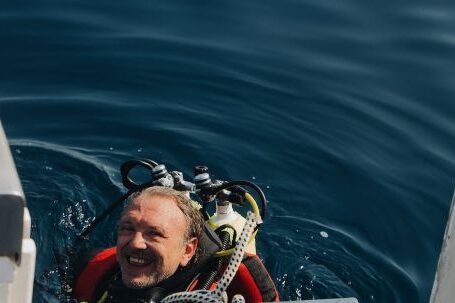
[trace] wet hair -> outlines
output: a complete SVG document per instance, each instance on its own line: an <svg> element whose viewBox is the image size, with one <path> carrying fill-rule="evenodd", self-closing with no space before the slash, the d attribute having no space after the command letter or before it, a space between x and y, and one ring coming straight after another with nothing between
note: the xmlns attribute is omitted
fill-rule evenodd
<svg viewBox="0 0 455 303"><path fill-rule="evenodd" d="M184 240L187 241L195 237L198 241L198 247L194 256L193 257L193 261L197 260L201 253L200 247L203 230L204 220L202 215L195 205L195 202L193 201L183 193L170 188L159 186L155 186L136 192L129 196L124 212L128 210L130 203L140 196L154 196L170 198L175 202L177 206L182 212L185 218L187 224L187 228L184 236Z"/></svg>

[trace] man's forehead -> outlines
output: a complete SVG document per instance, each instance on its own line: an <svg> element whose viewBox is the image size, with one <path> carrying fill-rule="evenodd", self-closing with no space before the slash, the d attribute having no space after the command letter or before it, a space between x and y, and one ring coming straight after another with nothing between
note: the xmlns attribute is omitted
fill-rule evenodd
<svg viewBox="0 0 455 303"><path fill-rule="evenodd" d="M134 209L138 209L152 207L160 206L167 207L177 207L177 204L174 198L172 197L161 195L154 194L152 195L144 193L136 197L130 202L128 204L125 209L125 210Z"/></svg>
<svg viewBox="0 0 455 303"><path fill-rule="evenodd" d="M147 213L151 212L160 214L164 215L167 214L178 217L179 213L184 216L177 203L173 197L171 197L160 195L153 195L141 194L133 200L129 202L123 211L121 217L128 217L133 215L138 212L143 213Z"/></svg>
<svg viewBox="0 0 455 303"><path fill-rule="evenodd" d="M181 234L187 227L187 223L184 215L177 205L176 201L168 197L147 196L143 197L140 196L135 199L125 208L119 221L119 225L129 224L141 226L158 230L167 235L174 234L174 235Z"/></svg>
<svg viewBox="0 0 455 303"><path fill-rule="evenodd" d="M140 201L155 201L172 202L176 203L176 198L171 196L166 195L157 193L150 193L144 192L146 193L142 193L133 199L134 200L130 202L132 203L136 203Z"/></svg>

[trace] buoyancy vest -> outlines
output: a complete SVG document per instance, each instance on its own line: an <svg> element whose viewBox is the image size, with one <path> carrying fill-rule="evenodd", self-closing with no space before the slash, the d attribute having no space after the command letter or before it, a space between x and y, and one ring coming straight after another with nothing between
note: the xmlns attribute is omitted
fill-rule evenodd
<svg viewBox="0 0 455 303"><path fill-rule="evenodd" d="M236 294L241 294L247 303L266 302L278 301L279 297L271 278L268 273L263 264L257 255L247 254L241 264L234 278L227 290L229 299ZM116 259L116 250L114 246L101 252L91 259L77 280L74 291L75 298L80 302L96 302L106 289L107 283L118 270L118 265ZM184 289L177 289L177 285L171 291L165 290L163 296L177 291L190 290L197 288L197 280L189 284L187 279ZM173 280L172 282L181 286L178 282Z"/></svg>
<svg viewBox="0 0 455 303"><path fill-rule="evenodd" d="M255 254L248 254L247 252L233 280L227 290L228 297L231 298L236 294L241 294L247 303L266 302L279 302L279 296L274 284L268 272L260 258Z"/></svg>
<svg viewBox="0 0 455 303"><path fill-rule="evenodd" d="M118 269L118 265L116 257L116 247L112 247L102 251L93 257L77 278L73 292L76 299L80 302L93 302L99 295L99 288L105 288L102 286L107 286L107 281Z"/></svg>
<svg viewBox="0 0 455 303"><path fill-rule="evenodd" d="M82 302L93 302L101 297L110 285L111 280L120 270L116 258L116 248L112 247L97 253L94 257L84 258L87 265L76 265L76 279L73 293L76 299ZM169 278L161 282L154 290L159 290L160 295L166 295L175 292L184 291L198 273L205 271L211 260L214 254L221 249L222 245L219 238L206 223L203 227L203 231L198 248L199 252L199 256L197 260L192 262L181 270L179 270ZM77 270L78 267L83 270Z"/></svg>
<svg viewBox="0 0 455 303"><path fill-rule="evenodd" d="M111 282L119 277L120 270L116 257L116 248L112 247L107 249L103 250L92 257L76 279L73 293L76 299L80 302L96 302L106 291L109 287ZM273 282L259 257L254 254L246 254L233 280L227 290L229 298L236 294L243 295L247 303L266 302L278 301L278 295ZM159 295L155 301L158 301L165 296L175 292L198 289L198 274L205 272L210 265L214 253L220 250L222 246L218 237L206 224L199 246L202 252L197 261L186 267L182 270L177 271L174 275L160 283L152 289L154 295ZM213 290L216 286L216 282L209 288Z"/></svg>

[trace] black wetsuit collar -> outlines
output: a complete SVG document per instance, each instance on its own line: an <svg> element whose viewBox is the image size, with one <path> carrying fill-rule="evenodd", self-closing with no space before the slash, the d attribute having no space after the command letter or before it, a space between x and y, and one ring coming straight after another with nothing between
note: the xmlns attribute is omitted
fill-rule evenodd
<svg viewBox="0 0 455 303"><path fill-rule="evenodd" d="M159 302L168 294L172 291L169 287L175 279L171 277L155 286L141 289L133 289L126 286L122 281L120 272L117 272L112 278L107 290L108 296L106 303L140 303Z"/></svg>

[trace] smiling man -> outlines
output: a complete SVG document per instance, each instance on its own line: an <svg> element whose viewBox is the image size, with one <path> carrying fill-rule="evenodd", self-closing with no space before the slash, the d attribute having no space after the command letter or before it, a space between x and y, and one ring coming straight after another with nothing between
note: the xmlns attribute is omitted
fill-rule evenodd
<svg viewBox="0 0 455 303"><path fill-rule="evenodd" d="M105 249L92 257L77 279L74 289L74 296L79 302L114 303L141 303L158 302L169 294L181 291L197 289L206 283L215 262L210 262L214 254L222 248L219 238L204 223L202 215L193 205L192 201L182 193L165 187L151 187L132 195L122 213L119 223L116 247ZM248 303L278 301L278 296L272 280L258 257L254 255L245 257L240 268L241 274L237 275L227 292L229 298L236 294L242 294ZM211 287L216 284L206 284Z"/></svg>
<svg viewBox="0 0 455 303"><path fill-rule="evenodd" d="M191 200L181 193L171 189L160 187L152 187L132 196L120 219L117 242L117 259L120 266L123 283L130 288L140 289L156 285L174 274L178 268L185 267L196 254L199 240L202 232L203 218L199 211L192 206Z"/></svg>
<svg viewBox="0 0 455 303"><path fill-rule="evenodd" d="M75 297L81 302L113 303L138 302L158 302L166 295L173 292L185 290L203 264L213 253L219 249L219 245L208 245L203 234L204 221L200 212L193 206L193 202L182 193L175 190L163 187L151 187L131 195L119 221L117 243L115 247L104 250L92 258L77 280L75 288Z"/></svg>

